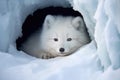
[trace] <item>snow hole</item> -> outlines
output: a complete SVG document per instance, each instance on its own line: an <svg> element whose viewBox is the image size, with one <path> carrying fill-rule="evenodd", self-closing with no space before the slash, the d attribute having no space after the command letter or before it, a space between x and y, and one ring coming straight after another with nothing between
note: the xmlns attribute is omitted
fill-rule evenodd
<svg viewBox="0 0 120 80"><path fill-rule="evenodd" d="M44 20L46 16L50 14L51 15L56 15L71 16L75 16L73 17L79 16L83 18L84 21L84 19L80 12L73 10L73 8L71 7L67 8L61 7L47 7L42 9L38 9L35 11L33 11L33 13L28 15L25 20L23 24L22 25L22 36L21 36L16 40L16 44L17 50L22 50L20 48L22 44L24 44L25 41L33 34L37 31L42 29L42 25Z"/></svg>
<svg viewBox="0 0 120 80"><path fill-rule="evenodd" d="M119 0L0 0L0 80L119 80L120 78L119 73L120 75L120 28L119 17L120 9ZM59 7L64 8L62 9L69 8L73 10L73 11L77 11L81 13L83 17L91 39L91 43L80 49L79 51L72 55L68 56L65 57L67 58L56 58L48 60L40 59L35 58L26 54L22 51L18 51L17 49L24 40L33 32L37 29L40 24L34 24L35 25L37 25L34 30L33 28L30 24L32 24L33 26L33 22L29 24L30 25L29 29L28 27L22 27L28 24L26 24L27 20L29 22L29 18L33 18L33 17L35 13L33 13L39 9L42 10L46 8L51 8L49 7L53 7L55 8ZM19 38L21 37L22 39Z"/></svg>

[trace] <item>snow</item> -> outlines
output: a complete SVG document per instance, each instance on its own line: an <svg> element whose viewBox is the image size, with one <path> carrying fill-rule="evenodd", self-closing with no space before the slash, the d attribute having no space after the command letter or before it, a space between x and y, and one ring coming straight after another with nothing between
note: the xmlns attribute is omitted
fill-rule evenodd
<svg viewBox="0 0 120 80"><path fill-rule="evenodd" d="M74 79L79 80L79 76L80 77L84 79L89 80L89 77L91 77L91 79L91 80L94 78L93 74L97 70L99 69L97 63L96 65L97 60L98 60L96 55L94 55L95 49L94 42L91 42L88 46L84 46L81 50L70 56L66 57L67 58L61 57L57 58L48 60L36 59L35 58L28 55L25 55L25 53L15 50L15 47L11 46L11 48L9 52L13 55L11 55L7 53L6 54L0 53L0 57L2 57L0 63L0 73L1 75L0 80L22 80L50 80L48 79L54 80L58 79L62 80L67 79L73 80ZM91 52L90 54L88 50L85 54L86 49L92 49ZM87 74L82 75L85 71ZM80 73L81 75L81 76L79 75ZM9 59L9 64L8 62ZM84 64L83 62L84 59ZM75 68L77 69L72 69ZM5 76L8 75L7 77ZM93 78L92 77L90 76L93 76ZM70 73L72 74L69 74Z"/></svg>
<svg viewBox="0 0 120 80"><path fill-rule="evenodd" d="M98 45L97 48L98 46L97 53L98 54L102 64L103 67L104 65L105 70L111 63L109 57L109 55L106 48L105 35L104 36L105 32L105 30L104 32L107 20L107 16L105 14L104 5L104 1L102 0L103 1L99 2L97 10L95 16L95 18L97 21L95 29L95 39L97 42Z"/></svg>
<svg viewBox="0 0 120 80"><path fill-rule="evenodd" d="M120 1L118 0L112 0L114 1L108 0L30 0L32 1L26 0L0 0L0 80L119 80L120 78L120 25L120 4L119 6ZM83 47L73 54L69 56L65 57L60 57L48 60L38 59L34 57L30 56L23 52L16 49L16 45L15 41L18 37L22 35L21 32L21 26L25 19L28 14L32 14L32 12L39 8L49 7L47 6L55 6L70 7L72 6L74 10L80 11L82 13L88 29L88 31L92 39L91 43Z"/></svg>
<svg viewBox="0 0 120 80"><path fill-rule="evenodd" d="M118 21L119 23L120 21L117 20L120 19L120 15L118 15L118 12L116 8L115 10L115 7L110 7L116 5L116 7L118 7L120 10L120 6L118 4L120 1L116 0L117 1L110 1L112 2L108 3L109 0L104 3L107 4L107 3L109 4L105 6L106 8L105 7L106 11L106 14L108 14L109 18L107 22L105 31L107 32L105 33L106 39L106 43L110 58L112 65L113 69L114 67L115 69L120 67L120 32L118 31L120 26L120 22L118 25Z"/></svg>
<svg viewBox="0 0 120 80"><path fill-rule="evenodd" d="M119 9L120 7L118 4L114 4L120 1L117 0L113 1L114 2L108 0L104 1L105 0L101 0L99 3L97 11L95 15L95 17L97 21L95 29L96 29L95 32L95 38L98 45L98 47L97 54L98 54L103 66L104 66L105 70L109 65L112 65L113 68L116 69L120 67L120 35L117 28L118 27L120 26L117 24L116 23L118 19L119 17L120 19L120 16L115 14L118 14L119 13L115 7L113 6L117 6ZM115 9L118 12L114 13ZM116 20L114 15L118 16L116 18ZM112 6L114 7L111 7Z"/></svg>

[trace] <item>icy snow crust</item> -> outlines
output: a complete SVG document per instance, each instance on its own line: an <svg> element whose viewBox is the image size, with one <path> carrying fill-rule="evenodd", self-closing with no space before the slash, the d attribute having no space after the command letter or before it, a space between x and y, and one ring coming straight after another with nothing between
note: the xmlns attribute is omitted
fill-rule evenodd
<svg viewBox="0 0 120 80"><path fill-rule="evenodd" d="M67 0L69 1L63 0L0 0L0 80L120 80L120 27L120 4L119 6L120 1L118 0ZM92 39L91 43L83 47L75 53L69 56L65 57L60 57L48 60L38 59L28 55L21 51L17 51L15 45L15 41L21 34L21 27L27 15L30 14L37 9L40 8L48 7L49 6L55 6L70 7L72 6L74 10L80 11L82 13L86 23L90 35Z"/></svg>

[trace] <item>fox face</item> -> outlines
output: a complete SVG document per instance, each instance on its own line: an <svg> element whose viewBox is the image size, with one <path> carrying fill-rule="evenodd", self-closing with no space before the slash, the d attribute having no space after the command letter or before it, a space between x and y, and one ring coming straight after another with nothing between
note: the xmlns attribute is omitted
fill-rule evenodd
<svg viewBox="0 0 120 80"><path fill-rule="evenodd" d="M71 36L71 33L67 33L61 34L63 33L59 34L55 33L57 35L51 35L53 34L49 35L49 37L45 39L47 40L43 40L47 42L43 45L46 46L44 49L51 53L61 55L67 55L72 53L76 51L79 47L83 45L82 43L81 45L80 38L77 37L80 35L74 35L72 34Z"/></svg>
<svg viewBox="0 0 120 80"><path fill-rule="evenodd" d="M77 50L82 46L88 43L89 41L90 43L90 40L88 36L87 32L86 32L84 27L85 27L84 23L81 17L66 17L66 18L62 16L56 16L48 15L45 20L43 27L43 29L40 39L40 46L43 51L47 53L52 53L50 54L61 56L65 56L73 53Z"/></svg>

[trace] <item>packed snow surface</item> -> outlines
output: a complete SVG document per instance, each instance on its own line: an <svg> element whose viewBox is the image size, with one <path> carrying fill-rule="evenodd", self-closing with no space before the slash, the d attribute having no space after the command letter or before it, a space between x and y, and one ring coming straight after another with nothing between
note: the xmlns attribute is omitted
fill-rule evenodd
<svg viewBox="0 0 120 80"><path fill-rule="evenodd" d="M120 4L119 6L120 1L118 0L0 0L0 80L120 80ZM73 7L73 9L81 12L83 16L87 26L89 34L90 34L92 41L88 45L84 46L73 54L69 56L65 57L59 57L47 60L43 59L38 59L34 57L28 55L22 51L18 51L15 46L16 46L15 40L20 36L22 35L22 30L21 26L25 19L28 14L32 14L36 9L41 8L49 7L50 6L54 6L54 7L58 6L67 7Z"/></svg>

